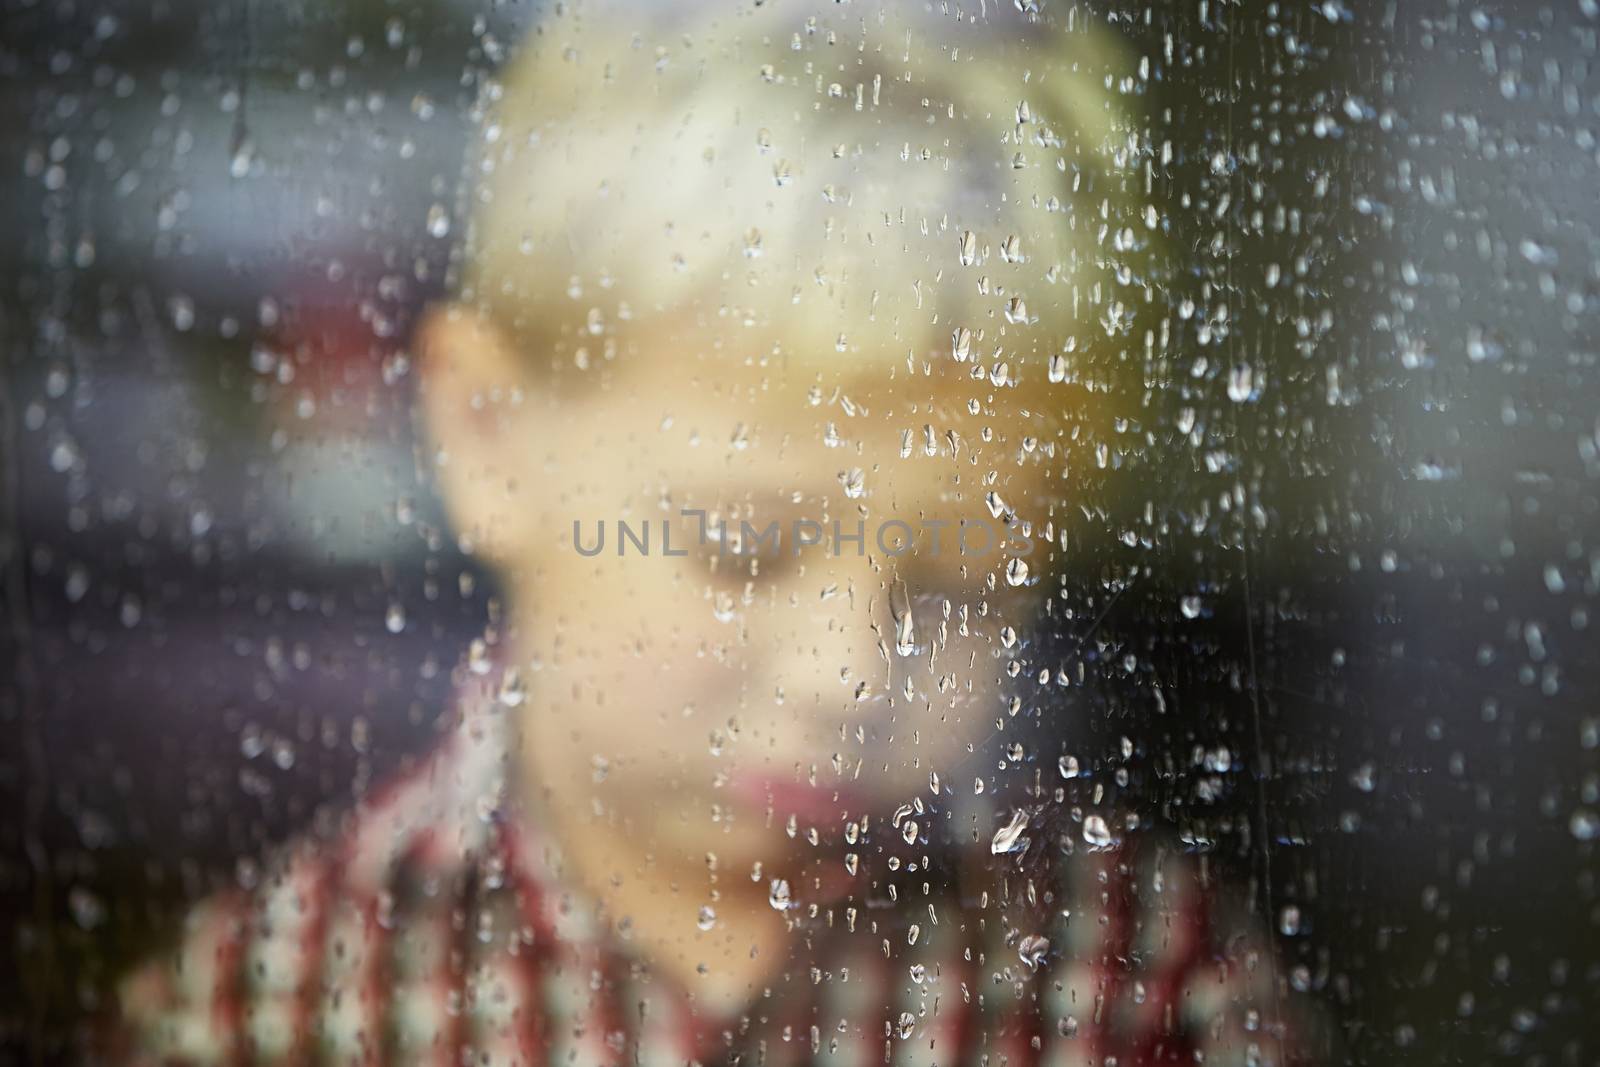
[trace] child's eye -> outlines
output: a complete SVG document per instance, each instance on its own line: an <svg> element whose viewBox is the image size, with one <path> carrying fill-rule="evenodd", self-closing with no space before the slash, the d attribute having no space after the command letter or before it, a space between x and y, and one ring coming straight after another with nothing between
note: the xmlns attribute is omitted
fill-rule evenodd
<svg viewBox="0 0 1600 1067"><path fill-rule="evenodd" d="M795 572L800 561L793 551L781 550L748 557L750 578L765 581L780 580Z"/></svg>
<svg viewBox="0 0 1600 1067"><path fill-rule="evenodd" d="M740 588L751 581L764 582L779 579L791 573L797 562L793 552L778 550L738 550L733 546L722 547L712 543L703 547L699 561L706 573L718 584Z"/></svg>
<svg viewBox="0 0 1600 1067"><path fill-rule="evenodd" d="M716 583L736 587L748 578L748 560L730 552L720 551L715 544L706 546L698 555L698 561L708 576Z"/></svg>

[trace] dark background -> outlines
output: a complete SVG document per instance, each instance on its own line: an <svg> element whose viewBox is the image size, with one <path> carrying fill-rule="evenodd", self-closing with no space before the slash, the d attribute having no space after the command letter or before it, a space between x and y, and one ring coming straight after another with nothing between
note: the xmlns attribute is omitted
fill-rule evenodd
<svg viewBox="0 0 1600 1067"><path fill-rule="evenodd" d="M1063 593L1029 641L1087 684L1029 710L1097 773L1130 771L1120 802L1207 844L1276 929L1285 905L1302 919L1278 944L1334 1018L1338 1061L1592 1063L1597 1053L1600 926L1594 821L1600 811L1600 717L1591 615L1600 589L1597 188L1596 13L1582 6L1328 3L1093 7L1151 59L1151 78L1132 101L1173 160L1152 170L1171 245L1151 275L1177 338L1172 358L1139 369L1152 448L1130 451L1114 485L1079 487L1103 509L1107 537L1063 561ZM544 8L485 2L0 3L1 220L0 418L0 897L9 946L0 984L0 1040L19 1061L71 1061L79 1026L118 969L171 933L182 904L235 877L236 864L336 811L430 743L445 702L447 672L484 620L492 585L455 551L426 486L411 424L404 341L418 308L448 289L477 83ZM1183 407L1196 410L1202 446L1172 431ZM1247 402L1229 395L1239 365L1254 371Z"/></svg>

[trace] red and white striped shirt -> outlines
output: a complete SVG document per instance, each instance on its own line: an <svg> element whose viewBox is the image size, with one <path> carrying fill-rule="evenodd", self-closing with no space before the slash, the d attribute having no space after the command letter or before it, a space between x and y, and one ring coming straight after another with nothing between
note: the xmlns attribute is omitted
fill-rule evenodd
<svg viewBox="0 0 1600 1067"><path fill-rule="evenodd" d="M1285 990L1260 923L1224 913L1193 858L1143 845L1093 848L1070 836L1049 846L1056 866L1038 873L995 856L983 888L964 898L921 888L929 872L910 872L896 905L874 888L830 902L793 901L792 955L739 1014L713 1017L630 948L625 924L606 925L583 895L564 884L557 845L508 801L503 685L480 661L465 672L463 714L451 735L425 764L366 799L336 845L298 844L253 883L207 901L188 914L179 946L123 982L107 1059L135 1063L523 1064L544 1067L675 1067L679 1065L1097 1067L1173 1062L1278 1064L1307 1061L1288 1033Z"/></svg>

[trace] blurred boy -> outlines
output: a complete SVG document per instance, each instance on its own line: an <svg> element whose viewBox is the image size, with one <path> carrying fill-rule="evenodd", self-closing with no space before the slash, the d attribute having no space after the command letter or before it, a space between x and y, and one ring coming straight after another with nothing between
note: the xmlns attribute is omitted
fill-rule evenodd
<svg viewBox="0 0 1600 1067"><path fill-rule="evenodd" d="M366 799L338 839L297 845L257 882L196 909L174 958L152 964L124 986L125 1051L136 1059L204 1062L1128 1064L1165 1060L1282 1063L1286 1042L1270 953L1236 921L1213 922L1194 869L1156 853L1131 863L1115 812L1080 811L1046 834L1034 768L1057 769L1017 714L1045 664L1030 663L1027 637L1074 509L1058 498L1065 470L1099 466L1123 397L1100 372L1145 344L1143 252L1152 240L1136 134L1117 113L1127 65L1109 42L1066 14L1051 23L1031 11L774 4L722 11L577 8L546 23L485 97L470 235L454 304L429 311L413 346L436 479L462 546L498 569L508 603L462 667L455 732L421 770Z"/></svg>

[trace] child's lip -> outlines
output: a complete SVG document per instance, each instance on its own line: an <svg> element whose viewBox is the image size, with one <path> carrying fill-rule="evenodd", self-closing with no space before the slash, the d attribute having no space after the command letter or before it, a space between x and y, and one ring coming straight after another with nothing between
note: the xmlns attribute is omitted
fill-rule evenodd
<svg viewBox="0 0 1600 1067"><path fill-rule="evenodd" d="M760 775L739 775L732 783L734 794L743 801L764 811L769 808L781 816L791 815L820 824L839 821L848 816L858 816L866 812L868 805L867 792L847 783L819 784Z"/></svg>

